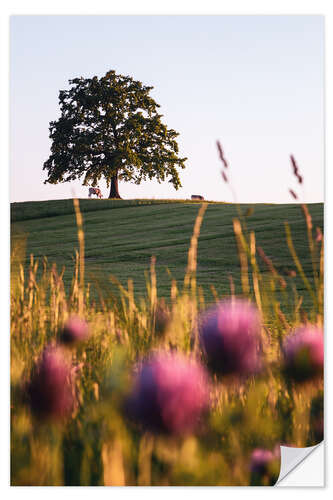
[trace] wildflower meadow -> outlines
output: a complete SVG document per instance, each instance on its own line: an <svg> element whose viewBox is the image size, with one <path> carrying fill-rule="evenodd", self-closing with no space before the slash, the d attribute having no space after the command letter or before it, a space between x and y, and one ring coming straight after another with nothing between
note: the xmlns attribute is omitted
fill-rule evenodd
<svg viewBox="0 0 333 500"><path fill-rule="evenodd" d="M198 203L198 210L188 248L187 263L182 281L170 279L169 296L159 297L154 256L147 277L145 294L135 295L130 280L127 288L118 282L118 296L109 301L106 294L93 297L93 286L86 277L84 218L79 200L74 199L77 228L77 246L70 285L65 287L63 273L51 262L31 257L27 267L18 240L12 246L11 325L11 485L72 485L143 486L200 485L221 486L274 485L280 470L280 445L303 447L319 443L323 438L323 229L313 226L310 207L300 203L298 208L305 222L303 241L311 258L311 274L305 272L295 248L291 227L285 222L285 240L280 243L288 248L290 269L303 285L301 293L289 285L265 249L256 245L256 233L251 230L241 205L232 223L238 251L238 276L230 276L230 291L206 301L197 282L198 246L207 203ZM224 182L228 182L228 166L220 148ZM242 288L236 293L234 283L236 277Z"/></svg>

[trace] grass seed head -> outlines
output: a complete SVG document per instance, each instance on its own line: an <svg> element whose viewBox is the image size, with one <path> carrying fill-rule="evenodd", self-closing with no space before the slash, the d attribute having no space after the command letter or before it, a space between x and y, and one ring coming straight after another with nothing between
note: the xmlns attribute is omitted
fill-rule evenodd
<svg viewBox="0 0 333 500"><path fill-rule="evenodd" d="M154 317L155 323L155 332L158 336L162 336L164 334L168 327L170 323L171 319L171 315L170 310L167 305L164 299L162 299L157 303Z"/></svg>

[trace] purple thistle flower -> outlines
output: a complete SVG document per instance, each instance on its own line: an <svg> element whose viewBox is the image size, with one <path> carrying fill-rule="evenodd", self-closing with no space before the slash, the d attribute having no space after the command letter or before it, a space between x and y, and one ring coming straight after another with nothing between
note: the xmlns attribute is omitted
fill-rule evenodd
<svg viewBox="0 0 333 500"><path fill-rule="evenodd" d="M146 429L156 433L178 434L190 433L195 429L203 412L208 408L209 388L208 379L205 369L196 361L178 353L158 352L149 361L143 364L136 378L133 391L127 403L127 412L129 417L135 420Z"/></svg>
<svg viewBox="0 0 333 500"><path fill-rule="evenodd" d="M298 382L304 381L323 375L324 352L323 343L323 330L313 325L299 328L293 333L287 337L283 345L284 365L284 370L286 375Z"/></svg>
<svg viewBox="0 0 333 500"><path fill-rule="evenodd" d="M47 347L44 351L40 360L37 364L27 388L28 398L32 412L38 417L59 420L69 415L74 408L74 398L72 389L71 370L71 366L66 360L60 348L51 347Z"/></svg>
<svg viewBox="0 0 333 500"><path fill-rule="evenodd" d="M258 448L252 452L251 459L250 469L252 474L263 475L267 474L270 466L271 462L275 460L276 456L269 450Z"/></svg>
<svg viewBox="0 0 333 500"><path fill-rule="evenodd" d="M71 316L66 322L63 329L60 339L61 343L71 345L82 342L87 340L89 336L89 330L88 325L86 321L77 316Z"/></svg>
<svg viewBox="0 0 333 500"><path fill-rule="evenodd" d="M206 354L208 365L213 371L219 374L226 374L248 375L257 372L260 367L260 339L261 325L259 312L255 306L247 301L240 299L224 300L215 307L204 314L199 324L199 334L201 344Z"/></svg>

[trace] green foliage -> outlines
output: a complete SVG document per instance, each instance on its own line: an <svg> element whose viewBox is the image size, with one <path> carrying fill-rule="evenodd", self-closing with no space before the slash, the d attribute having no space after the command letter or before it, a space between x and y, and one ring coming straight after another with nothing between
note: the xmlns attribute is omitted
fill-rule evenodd
<svg viewBox="0 0 333 500"><path fill-rule="evenodd" d="M42 168L48 172L48 179L44 182L54 184L73 180L83 177L83 185L96 186L100 178L105 178L109 187L113 177L139 184L143 180L156 178L159 183L168 179L177 190L181 185L176 167L183 168L186 158L178 158L177 132L163 124L157 110L160 107L149 94L153 87L148 87L128 76L117 75L114 71L109 71L104 77L78 78L69 81L71 86L70 90L61 90L59 94L61 117L56 121L50 122L51 155Z"/></svg>

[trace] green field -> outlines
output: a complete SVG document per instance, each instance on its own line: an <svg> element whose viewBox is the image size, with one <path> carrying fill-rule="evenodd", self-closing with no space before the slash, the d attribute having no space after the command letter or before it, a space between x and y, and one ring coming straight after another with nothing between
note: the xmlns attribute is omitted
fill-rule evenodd
<svg viewBox="0 0 333 500"><path fill-rule="evenodd" d="M146 290L145 271L149 270L151 256L156 256L156 266L159 296L169 297L171 277L176 279L178 284L183 280L187 262L187 255L194 223L200 204L195 202L146 200L91 200L81 199L80 206L84 219L86 277L94 289L96 285L104 292L117 291L109 279L111 274L117 277L123 285L127 286L127 280L132 278L136 296L144 295ZM64 283L69 288L73 274L75 248L78 248L75 216L72 199L52 201L15 203L11 204L12 241L26 237L26 262L31 254L40 260L45 255L50 263L56 262L59 271L65 266ZM214 300L210 289L213 284L219 296L230 293L229 274L233 276L237 292L241 292L239 261L232 220L239 215L234 204L209 203L202 224L198 246L197 283L202 287L207 302ZM306 274L311 279L312 268L304 218L300 205L295 204L281 205L257 204L239 206L244 215L251 206L254 212L245 218L248 230L255 231L257 246L261 246L288 284L296 283L299 294L304 294L303 306L308 304L309 298L301 279L289 277L287 272L295 268L286 243L284 222L289 221L295 247ZM313 226L323 228L323 203L309 205ZM259 260L261 271L267 270L265 264Z"/></svg>

